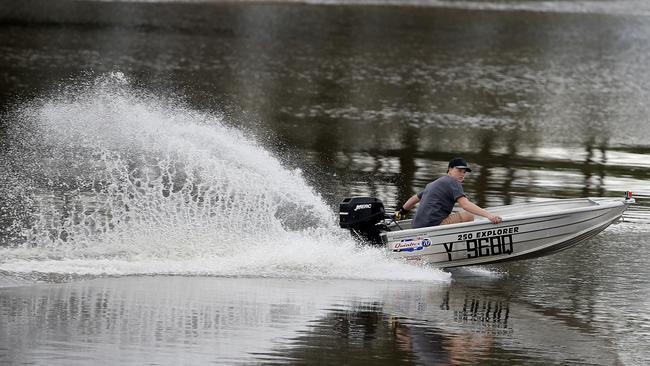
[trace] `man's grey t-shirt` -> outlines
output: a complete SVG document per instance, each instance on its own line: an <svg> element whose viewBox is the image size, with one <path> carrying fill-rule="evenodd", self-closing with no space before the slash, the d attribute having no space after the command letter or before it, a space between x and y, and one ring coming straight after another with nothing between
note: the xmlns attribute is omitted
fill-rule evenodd
<svg viewBox="0 0 650 366"><path fill-rule="evenodd" d="M420 200L415 216L412 222L412 228L418 228L438 225L451 213L457 199L461 197L465 196L462 185L453 177L446 175L428 184L422 191L417 194Z"/></svg>

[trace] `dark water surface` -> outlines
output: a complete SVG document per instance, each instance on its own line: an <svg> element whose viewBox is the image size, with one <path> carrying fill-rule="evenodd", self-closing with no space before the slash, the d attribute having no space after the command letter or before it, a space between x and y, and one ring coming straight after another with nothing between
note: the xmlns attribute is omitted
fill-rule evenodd
<svg viewBox="0 0 650 366"><path fill-rule="evenodd" d="M553 364L642 365L650 363L649 201L650 21L648 6L636 1L601 2L428 2L430 6L399 6L193 2L82 2L42 0L0 3L0 364L246 364L250 363L341 364ZM447 272L390 261L377 248L362 248L336 226L337 203L346 195L376 195L390 210L444 172L448 159L463 155L475 168L463 184L471 199L484 207L558 197L618 196L628 189L636 193L638 202L621 221L581 246L548 257L490 267L455 269Z"/></svg>

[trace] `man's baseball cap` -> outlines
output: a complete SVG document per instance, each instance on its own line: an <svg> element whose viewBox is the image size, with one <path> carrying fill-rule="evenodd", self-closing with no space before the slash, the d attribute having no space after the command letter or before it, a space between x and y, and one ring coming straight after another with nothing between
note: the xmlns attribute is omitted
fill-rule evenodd
<svg viewBox="0 0 650 366"><path fill-rule="evenodd" d="M450 161L448 165L448 168L458 168L465 169L467 173L468 172L472 172L468 164L464 158L460 158L455 158Z"/></svg>

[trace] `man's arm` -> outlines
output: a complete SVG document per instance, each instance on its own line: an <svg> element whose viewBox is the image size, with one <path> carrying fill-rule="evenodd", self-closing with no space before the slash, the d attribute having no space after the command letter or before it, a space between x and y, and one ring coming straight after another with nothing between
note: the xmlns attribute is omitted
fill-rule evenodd
<svg viewBox="0 0 650 366"><path fill-rule="evenodd" d="M401 207L407 210L411 210L415 204L417 204L420 200L420 198L416 195L414 195L408 199L407 202Z"/></svg>
<svg viewBox="0 0 650 366"><path fill-rule="evenodd" d="M464 210L476 215L482 216L488 218L492 223L497 224L501 222L502 220L500 216L494 215L486 210L481 208L467 199L468 198L464 196L457 199L457 201Z"/></svg>
<svg viewBox="0 0 650 366"><path fill-rule="evenodd" d="M408 212L411 208L420 201L420 199L417 195L413 195L406 203L397 209L396 210L395 214L393 215L393 219L397 220L401 220L405 219Z"/></svg>

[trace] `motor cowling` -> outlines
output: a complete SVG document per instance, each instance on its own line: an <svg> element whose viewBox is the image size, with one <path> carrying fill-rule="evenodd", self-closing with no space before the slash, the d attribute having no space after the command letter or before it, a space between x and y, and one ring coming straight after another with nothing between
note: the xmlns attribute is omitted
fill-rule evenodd
<svg viewBox="0 0 650 366"><path fill-rule="evenodd" d="M340 204L340 228L358 228L375 225L385 217L385 209L382 201L376 198L370 197L354 197L350 198L345 198Z"/></svg>
<svg viewBox="0 0 650 366"><path fill-rule="evenodd" d="M340 204L340 219L339 223L341 228L347 228L353 233L365 240L372 242L370 243L381 244L379 237L380 231L377 225L380 221L386 217L384 205L382 201L373 197L353 197L345 198Z"/></svg>

